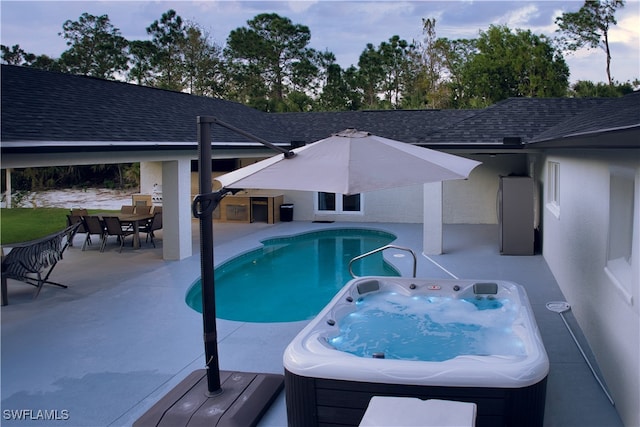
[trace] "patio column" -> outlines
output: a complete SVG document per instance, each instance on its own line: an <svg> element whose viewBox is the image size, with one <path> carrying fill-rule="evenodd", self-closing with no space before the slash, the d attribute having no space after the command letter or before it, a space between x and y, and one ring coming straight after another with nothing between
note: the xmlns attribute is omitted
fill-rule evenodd
<svg viewBox="0 0 640 427"><path fill-rule="evenodd" d="M437 255L442 253L442 249L443 241L442 237L443 229L443 186L442 182L424 184L423 191L424 214L423 225L423 253L427 255Z"/></svg>
<svg viewBox="0 0 640 427"><path fill-rule="evenodd" d="M12 184L11 180L12 174L11 175L12 169L8 168L5 170L6 184L6 199L5 197L6 208L11 208L12 206Z"/></svg>
<svg viewBox="0 0 640 427"><path fill-rule="evenodd" d="M190 159L181 159L180 160L166 161L162 163L163 207L163 260L179 260L192 256L191 192L190 169Z"/></svg>

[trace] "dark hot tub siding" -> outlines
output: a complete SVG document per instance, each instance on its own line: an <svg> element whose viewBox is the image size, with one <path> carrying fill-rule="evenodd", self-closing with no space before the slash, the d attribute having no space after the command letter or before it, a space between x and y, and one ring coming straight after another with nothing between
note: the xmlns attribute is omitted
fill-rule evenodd
<svg viewBox="0 0 640 427"><path fill-rule="evenodd" d="M303 427L358 426L365 412L370 399L374 396L416 397L422 399L441 399L476 403L477 407L476 427L485 427L508 426L519 427L543 425L546 393L546 377L538 383L527 387L517 388L448 387L370 383L305 377L285 371L285 388L288 423L289 427Z"/></svg>

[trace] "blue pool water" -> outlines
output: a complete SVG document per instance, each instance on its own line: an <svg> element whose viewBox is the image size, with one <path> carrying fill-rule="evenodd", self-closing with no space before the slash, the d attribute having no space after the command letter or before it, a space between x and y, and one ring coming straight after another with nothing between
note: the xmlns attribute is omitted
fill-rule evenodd
<svg viewBox="0 0 640 427"><path fill-rule="evenodd" d="M382 357L389 359L432 361L443 361L462 355L482 355L525 356L524 344L511 328L517 313L509 300L497 300L484 297L476 299L458 299L447 297L406 296L391 292L373 292L356 301L356 310L338 321L340 333L328 339L329 344L339 350L363 357Z"/></svg>
<svg viewBox="0 0 640 427"><path fill-rule="evenodd" d="M397 237L392 234L369 229L333 229L302 234L295 236L269 239L262 242L263 247L231 259L215 269L216 316L222 319L253 322L282 322L312 319L351 278L348 269L348 263L353 257L390 243ZM355 275L399 276L397 270L383 260L382 254L378 253L355 263L353 267ZM191 287L186 296L187 304L197 311L202 312L201 280L197 280Z"/></svg>

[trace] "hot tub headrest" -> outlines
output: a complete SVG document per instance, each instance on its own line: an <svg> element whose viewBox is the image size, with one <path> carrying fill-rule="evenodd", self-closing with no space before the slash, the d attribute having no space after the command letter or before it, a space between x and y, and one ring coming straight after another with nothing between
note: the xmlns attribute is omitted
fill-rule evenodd
<svg viewBox="0 0 640 427"><path fill-rule="evenodd" d="M473 284L474 294L492 294L494 295L498 293L498 287L497 283L489 282L485 282L481 283L477 283Z"/></svg>
<svg viewBox="0 0 640 427"><path fill-rule="evenodd" d="M366 280L357 284L357 288L358 292L360 295L371 292L377 291L381 288L380 287L378 280Z"/></svg>

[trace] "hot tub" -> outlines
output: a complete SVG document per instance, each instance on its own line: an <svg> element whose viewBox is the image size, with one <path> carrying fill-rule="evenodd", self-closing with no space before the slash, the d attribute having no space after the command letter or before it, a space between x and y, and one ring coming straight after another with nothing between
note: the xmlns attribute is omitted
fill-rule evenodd
<svg viewBox="0 0 640 427"><path fill-rule="evenodd" d="M498 281L444 280L385 277L362 277L350 281L335 297L294 339L285 350L284 357L286 401L289 426L340 425L358 425L372 396L407 396L425 399L441 399L474 402L478 408L476 426L542 426L543 422L549 362L526 293L522 287L512 282ZM374 336L380 331L380 342L344 342L362 335ZM389 312L383 313L375 300L389 300ZM469 336L472 344L468 350L459 344L460 339ZM360 317L375 305L372 318L364 320ZM403 349L412 345L418 355L404 354ZM494 318L506 319L502 325L493 324ZM407 314L410 318L407 324L400 318ZM386 324L391 325L385 334Z"/></svg>

